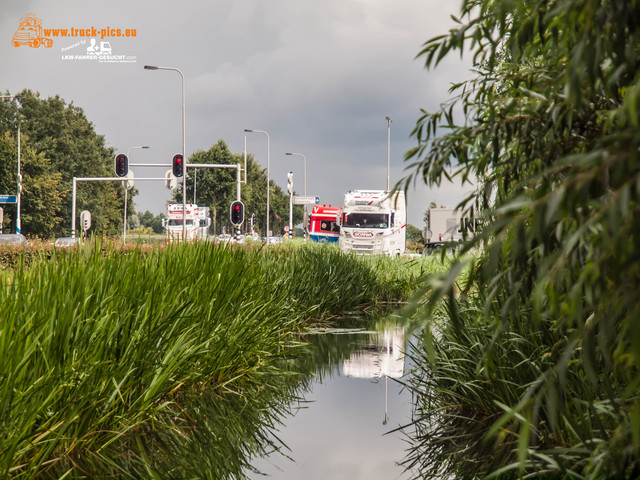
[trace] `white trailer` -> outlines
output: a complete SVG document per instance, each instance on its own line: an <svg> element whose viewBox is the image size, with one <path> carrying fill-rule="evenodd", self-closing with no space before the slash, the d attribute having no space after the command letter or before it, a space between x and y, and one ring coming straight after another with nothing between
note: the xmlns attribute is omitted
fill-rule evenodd
<svg viewBox="0 0 640 480"><path fill-rule="evenodd" d="M198 207L198 223L197 238L202 239L208 239L209 233L208 234L211 223L210 212L210 207Z"/></svg>
<svg viewBox="0 0 640 480"><path fill-rule="evenodd" d="M181 241L183 236L183 231L184 227L183 220L183 204L168 204L167 209L167 217L164 223L165 230L168 242ZM198 206L195 204L185 204L186 216L186 233L185 237L186 241L190 241L195 240L198 236L199 223L198 212Z"/></svg>
<svg viewBox="0 0 640 480"><path fill-rule="evenodd" d="M428 243L441 242L454 242L463 240L465 229L469 235L477 229L475 219L463 216L464 211L451 208L439 207L441 208L430 208L427 212L427 226L424 233L424 236Z"/></svg>
<svg viewBox="0 0 640 480"><path fill-rule="evenodd" d="M395 192L376 190L354 190L346 193L340 219L340 229L339 244L342 251L363 254L376 254L399 255L404 254L406 243L406 208L405 195L403 191Z"/></svg>

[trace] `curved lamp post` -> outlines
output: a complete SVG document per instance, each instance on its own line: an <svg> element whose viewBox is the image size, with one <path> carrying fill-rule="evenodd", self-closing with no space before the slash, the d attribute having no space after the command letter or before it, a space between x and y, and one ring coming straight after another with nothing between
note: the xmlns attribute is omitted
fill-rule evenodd
<svg viewBox="0 0 640 480"><path fill-rule="evenodd" d="M390 116L386 116L386 119L388 123L388 128L387 149L387 193L390 189L390 125L392 121Z"/></svg>
<svg viewBox="0 0 640 480"><path fill-rule="evenodd" d="M270 198L269 196L270 186L270 139L269 135L266 131L260 130L248 129L244 129L245 132L256 133L262 133L266 135L267 139L267 199L266 216L267 214L266 223L266 244L269 245L269 241L270 223L269 219L270 215Z"/></svg>
<svg viewBox="0 0 640 480"><path fill-rule="evenodd" d="M182 153L185 164L185 168L183 176L183 237L183 241L186 241L186 175L187 171L186 166L186 159L185 122L186 118L185 99L185 80L182 71L176 68L170 67L164 67L149 65L145 65L143 69L150 70L169 70L178 72L180 74L182 82Z"/></svg>

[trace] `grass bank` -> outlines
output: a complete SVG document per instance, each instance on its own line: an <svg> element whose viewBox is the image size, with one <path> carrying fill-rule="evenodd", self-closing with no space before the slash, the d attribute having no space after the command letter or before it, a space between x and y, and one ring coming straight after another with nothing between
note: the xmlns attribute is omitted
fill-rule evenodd
<svg viewBox="0 0 640 480"><path fill-rule="evenodd" d="M270 388L262 379L273 370L273 360L296 355L301 347L298 334L311 323L338 319L344 311L372 309L389 302L405 298L419 271L401 267L390 259L365 259L342 255L335 249L231 249L204 242L167 248L122 250L95 244L92 248L50 252L26 266L21 262L0 277L0 459L0 476L12 478L74 478L97 475L130 478L158 478L157 464L162 464L170 477L193 476L188 459L200 450L207 421L199 407L221 405L212 399L226 392L240 399L241 410L255 393ZM225 478L241 468L223 452L222 444L214 442L221 459L232 463L216 473L216 478ZM250 451L261 451L260 441L243 431L235 434ZM175 446L176 442L194 447L180 455ZM227 431L215 433L214 437L234 436ZM263 403L255 411L264 411Z"/></svg>

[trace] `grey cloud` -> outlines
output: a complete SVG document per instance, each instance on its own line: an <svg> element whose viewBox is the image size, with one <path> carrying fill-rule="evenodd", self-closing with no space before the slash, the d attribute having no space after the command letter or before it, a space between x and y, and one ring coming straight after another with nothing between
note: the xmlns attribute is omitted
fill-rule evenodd
<svg viewBox="0 0 640 480"><path fill-rule="evenodd" d="M29 87L45 96L57 94L83 108L110 145L122 150L145 143L153 148L135 152L136 157L148 162L168 161L181 147L181 112L180 79L176 72L144 71L144 63L180 68L186 76L187 154L223 138L235 153L243 149L244 127L268 130L271 136L272 178L282 186L289 168L301 176L301 167L283 154L293 149L308 155L309 186L328 203L339 203L346 188L383 188L386 183L386 115L392 116L392 184L402 176L404 153L416 143L408 137L422 106L434 110L447 96L448 85L464 76L469 64L449 60L433 72L425 71L415 56L424 40L449 29L448 15L458 7L447 2L416 0L332 0L317 2L294 0L197 1L185 2L115 0L104 8L92 3L69 0L54 3L38 0L28 3L10 0L6 11L15 18L0 19L0 54L9 63L0 74L0 86L14 90ZM27 10L39 12L49 24L123 24L137 27L136 39L112 39L113 49L137 56L137 64L103 65L61 61L58 47L72 43L59 41L50 51L9 47L9 40L20 18ZM138 209L161 212L169 192L160 184L139 184ZM266 147L263 137L249 136L248 149L266 167ZM409 221L421 227L423 203L409 204ZM136 172L136 176L165 173L161 168Z"/></svg>

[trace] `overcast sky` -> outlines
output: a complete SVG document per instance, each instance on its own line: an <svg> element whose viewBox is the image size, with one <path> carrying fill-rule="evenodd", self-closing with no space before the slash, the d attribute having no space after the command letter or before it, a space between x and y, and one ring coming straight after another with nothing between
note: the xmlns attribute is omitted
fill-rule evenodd
<svg viewBox="0 0 640 480"><path fill-rule="evenodd" d="M469 65L453 55L433 71L424 70L422 60L414 59L424 41L451 28L450 13L458 13L459 0L317 0L101 1L4 0L0 26L0 53L3 63L0 73L0 89L14 93L26 87L46 97L56 94L82 108L98 133L104 135L108 146L125 153L131 146L150 145L150 150L131 150L131 163L167 163L182 148L181 79L177 72L143 70L145 64L178 68L184 73L186 90L186 147L187 155L223 139L234 153L243 152L245 128L269 132L271 179L285 188L287 171L294 171L294 190L304 193L302 157L285 156L286 152L299 152L307 157L307 194L320 196L321 203L341 204L345 192L350 189L385 189L387 174L387 116L391 116L391 185L406 175L403 156L417 141L409 136L421 108L433 111L447 98L449 85L468 76ZM93 59L66 59L62 56L86 55L92 37L54 38L52 48L11 45L21 17L29 12L39 16L45 29L101 28L135 29L136 37L96 37L97 44L108 40L112 55L129 57L126 62L101 63ZM453 207L468 189L450 185L434 191L420 185L408 192L408 222L422 228L424 211L430 200ZM169 193L161 183L139 182L138 211L163 212ZM264 168L267 163L267 142L264 134L248 133L247 148ZM166 168L133 168L136 177L163 176Z"/></svg>

